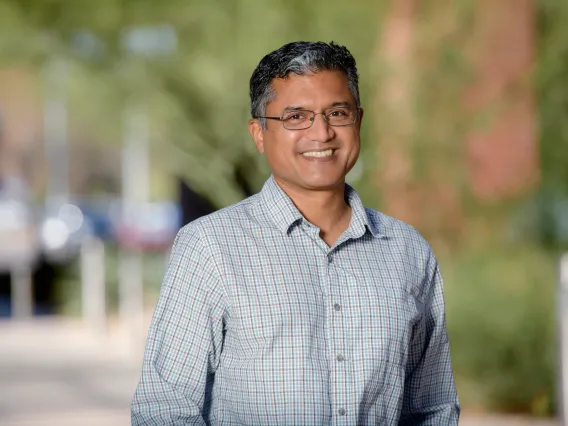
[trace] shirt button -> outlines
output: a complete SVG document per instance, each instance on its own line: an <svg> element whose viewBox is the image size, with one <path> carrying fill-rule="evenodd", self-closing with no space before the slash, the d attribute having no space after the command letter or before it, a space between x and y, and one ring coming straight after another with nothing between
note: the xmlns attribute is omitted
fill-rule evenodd
<svg viewBox="0 0 568 426"><path fill-rule="evenodd" d="M340 311L341 309L341 305L337 303L335 304L334 305L334 310L336 311Z"/></svg>
<svg viewBox="0 0 568 426"><path fill-rule="evenodd" d="M337 359L337 361L341 362L345 361L345 357L344 356L340 354L341 355L338 355L336 359Z"/></svg>
<svg viewBox="0 0 568 426"><path fill-rule="evenodd" d="M338 414L341 416L345 416L346 414L346 410L342 408L341 407L338 411Z"/></svg>
<svg viewBox="0 0 568 426"><path fill-rule="evenodd" d="M332 255L328 255L327 258L327 259L329 263L333 263L333 259Z"/></svg>

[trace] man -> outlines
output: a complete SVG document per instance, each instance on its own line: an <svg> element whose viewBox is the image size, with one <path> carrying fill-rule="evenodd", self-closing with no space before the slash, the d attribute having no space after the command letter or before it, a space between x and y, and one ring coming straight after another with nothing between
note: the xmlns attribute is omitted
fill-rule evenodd
<svg viewBox="0 0 568 426"><path fill-rule="evenodd" d="M299 42L287 44L263 58L250 79L252 118L248 128L259 152L264 153L273 173L260 193L230 207L200 219L183 228L178 235L150 329L141 379L132 404L133 425L457 425L459 412L446 333L442 282L436 260L427 242L408 225L365 207L355 191L345 183L345 176L357 161L360 145L361 110L355 61L346 48L335 44Z"/></svg>

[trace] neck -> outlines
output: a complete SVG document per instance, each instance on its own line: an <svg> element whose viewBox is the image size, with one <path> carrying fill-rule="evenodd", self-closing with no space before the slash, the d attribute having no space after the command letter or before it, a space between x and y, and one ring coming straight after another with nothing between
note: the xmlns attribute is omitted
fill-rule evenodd
<svg viewBox="0 0 568 426"><path fill-rule="evenodd" d="M345 183L343 182L335 187L326 190L316 191L309 191L289 184L275 177L277 183L291 199L297 208L308 221L319 228L320 228L322 236L330 234L331 235L340 234L348 227L351 216L351 209L345 200Z"/></svg>

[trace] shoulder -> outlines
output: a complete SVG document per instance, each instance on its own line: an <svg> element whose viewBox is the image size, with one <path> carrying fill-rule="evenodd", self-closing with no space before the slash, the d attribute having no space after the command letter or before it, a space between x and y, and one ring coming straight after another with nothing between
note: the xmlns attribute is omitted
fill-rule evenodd
<svg viewBox="0 0 568 426"><path fill-rule="evenodd" d="M431 253L432 249L427 240L423 237L421 233L412 226L402 221L370 208L366 207L365 209L371 226L384 238L392 242L396 245L414 251L426 254Z"/></svg>
<svg viewBox="0 0 568 426"><path fill-rule="evenodd" d="M239 238L238 228L243 226L249 213L250 205L254 203L255 195L240 202L197 219L182 227L176 235L171 252L168 274L173 282L180 281L179 277L185 277L181 281L189 276L212 283L219 282L221 275L223 253L227 252L227 248L237 246Z"/></svg>
<svg viewBox="0 0 568 426"><path fill-rule="evenodd" d="M369 221L380 234L381 238L379 242L382 251L388 252L388 259L396 264L397 268L402 269L407 279L408 291L418 299L424 302L430 293L435 277L439 275L438 262L428 241L411 225L380 212L366 208Z"/></svg>
<svg viewBox="0 0 568 426"><path fill-rule="evenodd" d="M370 224L380 236L379 244L382 252L388 252L388 258L399 265L419 283L429 282L435 274L438 267L438 263L431 246L421 233L409 224L372 209L366 208L368 220Z"/></svg>
<svg viewBox="0 0 568 426"><path fill-rule="evenodd" d="M216 242L224 241L228 238L237 238L239 231L250 226L255 219L255 207L258 201L258 193L237 203L197 219L182 227L178 233L175 244L197 244L202 247L210 246Z"/></svg>

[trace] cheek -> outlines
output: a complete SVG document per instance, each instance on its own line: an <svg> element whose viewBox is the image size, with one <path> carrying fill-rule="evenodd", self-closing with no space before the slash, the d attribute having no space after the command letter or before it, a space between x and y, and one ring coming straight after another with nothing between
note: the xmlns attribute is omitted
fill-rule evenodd
<svg viewBox="0 0 568 426"><path fill-rule="evenodd" d="M338 136L343 142L344 147L353 152L358 152L360 145L360 141L359 132L354 129L343 129L347 131L341 134L338 134Z"/></svg>
<svg viewBox="0 0 568 426"><path fill-rule="evenodd" d="M354 146L353 150L356 155L358 155L360 150L360 142L358 138L357 138L354 144Z"/></svg>
<svg viewBox="0 0 568 426"><path fill-rule="evenodd" d="M264 150L268 161L273 162L280 162L278 163L286 162L292 159L296 153L295 148L297 144L295 136L292 132L291 134L283 134L273 135L269 138L265 138Z"/></svg>
<svg viewBox="0 0 568 426"><path fill-rule="evenodd" d="M352 133L344 139L345 155L346 167L351 168L357 160L359 156L360 152L360 144L358 136Z"/></svg>

